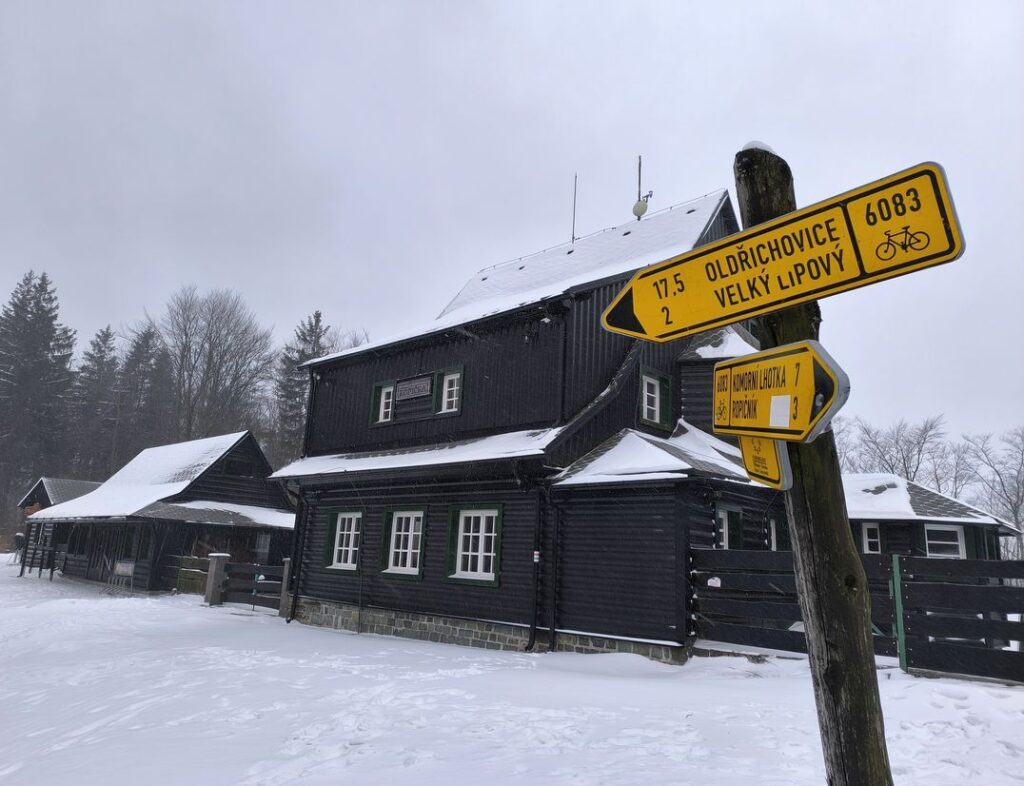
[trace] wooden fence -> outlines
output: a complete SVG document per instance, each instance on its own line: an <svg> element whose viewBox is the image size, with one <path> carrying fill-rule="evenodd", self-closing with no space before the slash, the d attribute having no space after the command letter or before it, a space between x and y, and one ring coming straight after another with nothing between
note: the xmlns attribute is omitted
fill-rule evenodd
<svg viewBox="0 0 1024 786"><path fill-rule="evenodd" d="M162 561L160 572L160 587L175 590L181 593L190 594L204 594L205 590L207 573L209 568L209 558L204 558L178 555L169 557Z"/></svg>
<svg viewBox="0 0 1024 786"><path fill-rule="evenodd" d="M878 655L899 656L904 670L915 669L993 677L1024 682L1024 626L1019 615L1024 608L1024 588L1006 583L1024 577L1024 562L981 560L945 560L864 554L862 558L869 585L875 650ZM774 552L696 549L691 551L691 580L693 611L699 636L709 640L802 652L806 649L790 552Z"/></svg>
<svg viewBox="0 0 1024 786"><path fill-rule="evenodd" d="M242 563L227 563L225 573L224 591L221 598L225 602L242 603L277 609L281 601L283 566L276 566Z"/></svg>

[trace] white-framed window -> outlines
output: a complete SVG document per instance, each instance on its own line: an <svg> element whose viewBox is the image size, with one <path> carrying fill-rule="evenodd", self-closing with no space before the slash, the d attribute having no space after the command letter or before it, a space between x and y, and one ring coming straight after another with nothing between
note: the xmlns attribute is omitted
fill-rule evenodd
<svg viewBox="0 0 1024 786"><path fill-rule="evenodd" d="M461 393L461 372L453 372L451 373L445 373L442 377L440 395L440 407L439 412L444 413L459 412Z"/></svg>
<svg viewBox="0 0 1024 786"><path fill-rule="evenodd" d="M496 574L497 553L500 522L500 512L494 509L459 510L454 553L454 570L450 575L455 578L493 581Z"/></svg>
<svg viewBox="0 0 1024 786"><path fill-rule="evenodd" d="M862 553L867 554L881 554L880 529L878 523L863 522L861 527Z"/></svg>
<svg viewBox="0 0 1024 786"><path fill-rule="evenodd" d="M405 574L418 575L420 570L423 529L423 511L396 511L391 514L391 521L386 572Z"/></svg>
<svg viewBox="0 0 1024 786"><path fill-rule="evenodd" d="M926 553L928 557L952 559L966 559L963 527L958 525L926 524L925 529Z"/></svg>
<svg viewBox="0 0 1024 786"><path fill-rule="evenodd" d="M716 539L715 548L721 549L740 548L742 544L742 510L720 506L716 509Z"/></svg>
<svg viewBox="0 0 1024 786"><path fill-rule="evenodd" d="M394 385L386 385L378 388L377 403L376 422L380 423L385 422L389 422L393 419L394 407Z"/></svg>
<svg viewBox="0 0 1024 786"><path fill-rule="evenodd" d="M335 514L335 528L331 568L354 570L358 568L358 554L360 545L362 512L343 512Z"/></svg>
<svg viewBox="0 0 1024 786"><path fill-rule="evenodd" d="M661 395L661 380L657 377L645 374L642 377L642 419L654 423L661 423L662 408Z"/></svg>

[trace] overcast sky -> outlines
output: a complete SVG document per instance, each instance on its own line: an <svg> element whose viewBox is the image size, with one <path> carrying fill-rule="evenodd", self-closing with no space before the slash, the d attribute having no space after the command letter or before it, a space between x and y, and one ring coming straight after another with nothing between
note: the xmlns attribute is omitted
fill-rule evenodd
<svg viewBox="0 0 1024 786"><path fill-rule="evenodd" d="M1024 172L1024 2L887 3L505 2L55 2L5 0L0 6L0 291L4 300L26 269L46 270L58 286L64 321L79 331L80 350L103 324L124 328L146 314L159 316L169 295L182 284L237 288L282 341L316 307L340 328L365 327L375 340L431 321L475 270L569 240L574 172L579 174L578 235L626 222L636 195L636 155L644 156L644 190L653 189L655 210L725 187L734 195L732 157L748 140L764 140L791 163L799 205L809 204L923 161L945 166L968 246L960 261L823 301L822 342L850 375L853 393L845 412L881 423L945 412L952 433L1001 430L1023 422L1024 355L1019 338L1024 289L1019 233Z"/></svg>

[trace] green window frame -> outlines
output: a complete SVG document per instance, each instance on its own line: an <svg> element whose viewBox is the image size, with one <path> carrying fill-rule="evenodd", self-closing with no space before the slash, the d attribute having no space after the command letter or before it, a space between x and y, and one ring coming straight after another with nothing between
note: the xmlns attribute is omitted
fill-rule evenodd
<svg viewBox="0 0 1024 786"><path fill-rule="evenodd" d="M487 503L478 503L453 506L449 514L447 559L446 564L446 579L451 582L494 587L499 586L500 576L503 511L501 504Z"/></svg>
<svg viewBox="0 0 1024 786"><path fill-rule="evenodd" d="M384 425L394 422L395 408L395 382L392 380L375 383L373 389L371 400L370 421L371 425Z"/></svg>
<svg viewBox="0 0 1024 786"><path fill-rule="evenodd" d="M359 551L361 547L363 514L363 510L342 510L328 513L328 522L324 547L324 568L358 572L359 560Z"/></svg>
<svg viewBox="0 0 1024 786"><path fill-rule="evenodd" d="M434 372L433 395L433 411L435 415L452 416L460 414L464 397L464 384L465 378L463 366L456 366Z"/></svg>
<svg viewBox="0 0 1024 786"><path fill-rule="evenodd" d="M640 421L644 424L671 430L676 422L672 416L672 389L670 377L655 369L642 367L640 371Z"/></svg>
<svg viewBox="0 0 1024 786"><path fill-rule="evenodd" d="M426 508L410 506L399 509L390 509L385 512L381 544L381 573L386 576L398 578L415 579L422 579L427 523Z"/></svg>

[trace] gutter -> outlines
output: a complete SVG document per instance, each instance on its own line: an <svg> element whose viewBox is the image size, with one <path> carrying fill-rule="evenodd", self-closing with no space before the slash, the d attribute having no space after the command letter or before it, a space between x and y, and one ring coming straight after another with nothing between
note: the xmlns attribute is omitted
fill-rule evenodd
<svg viewBox="0 0 1024 786"><path fill-rule="evenodd" d="M300 591L304 552L306 543L306 538L311 520L319 503L321 492L316 490L313 494L313 505L304 504L305 513L301 527L301 532L297 534L298 545L293 549L298 561L292 563L295 567L293 573L294 586L291 607L285 623L290 623L295 617Z"/></svg>

